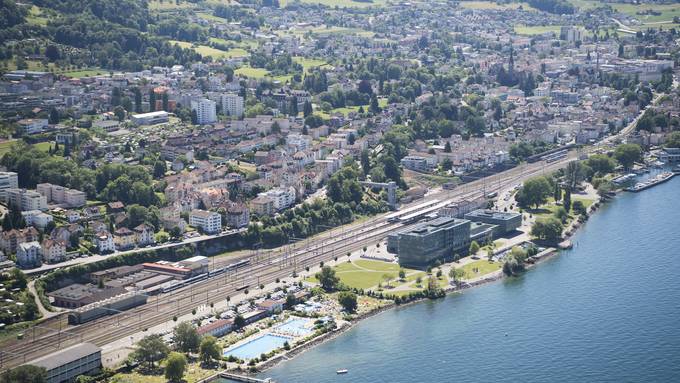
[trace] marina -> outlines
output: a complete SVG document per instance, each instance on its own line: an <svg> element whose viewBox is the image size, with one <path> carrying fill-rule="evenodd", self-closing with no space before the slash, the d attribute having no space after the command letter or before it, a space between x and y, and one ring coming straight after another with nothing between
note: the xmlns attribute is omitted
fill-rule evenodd
<svg viewBox="0 0 680 383"><path fill-rule="evenodd" d="M667 181L676 175L672 172L663 172L649 179L642 182L637 183L633 186L624 189L631 192L637 192L642 191L659 184Z"/></svg>

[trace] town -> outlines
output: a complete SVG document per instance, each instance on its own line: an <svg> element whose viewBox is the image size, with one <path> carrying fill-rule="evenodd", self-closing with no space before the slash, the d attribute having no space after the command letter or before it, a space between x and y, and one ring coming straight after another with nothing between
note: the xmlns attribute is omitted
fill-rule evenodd
<svg viewBox="0 0 680 383"><path fill-rule="evenodd" d="M196 382L216 376L240 380L234 371L256 373L350 327L361 318L396 304L437 297L507 275L512 276L571 243L568 238L601 205L621 191L640 191L672 178L680 157L680 95L677 78L680 13L671 1L461 1L457 2L341 1L121 1L116 6L93 0L2 2L3 13L12 15L0 35L0 211L3 217L0 238L3 301L0 305L0 369L39 366L49 382L73 381L80 374L122 382L140 379ZM658 168L667 170L646 182L642 177ZM171 365L182 365L180 376L170 374ZM62 366L78 365L64 374Z"/></svg>

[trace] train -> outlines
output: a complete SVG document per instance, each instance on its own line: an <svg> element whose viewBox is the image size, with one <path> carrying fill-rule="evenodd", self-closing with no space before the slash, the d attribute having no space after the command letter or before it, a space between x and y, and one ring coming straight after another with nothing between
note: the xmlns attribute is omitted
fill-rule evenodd
<svg viewBox="0 0 680 383"><path fill-rule="evenodd" d="M555 162L567 157L569 151L565 149L543 156L541 159L545 161L546 163L550 163Z"/></svg>
<svg viewBox="0 0 680 383"><path fill-rule="evenodd" d="M250 264L250 259L246 259L230 264L224 267L213 270L206 273L203 273L187 279L170 282L166 284L161 288L161 292L164 293L170 292L190 285L197 282L211 278L224 273L228 271L235 270L246 265Z"/></svg>

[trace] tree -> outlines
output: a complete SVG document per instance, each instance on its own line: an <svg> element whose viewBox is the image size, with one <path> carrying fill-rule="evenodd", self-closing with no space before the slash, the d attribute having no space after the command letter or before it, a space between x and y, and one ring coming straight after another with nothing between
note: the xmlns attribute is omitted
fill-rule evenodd
<svg viewBox="0 0 680 383"><path fill-rule="evenodd" d="M245 324L245 319L239 313L234 319L234 325L238 328L240 328L244 326Z"/></svg>
<svg viewBox="0 0 680 383"><path fill-rule="evenodd" d="M350 313L354 313L357 308L357 297L354 293L347 291L343 291L338 294L338 303L342 306L344 310Z"/></svg>
<svg viewBox="0 0 680 383"><path fill-rule="evenodd" d="M553 197L555 201L559 201L560 200L562 195L562 191L560 186L559 183L555 183L555 188Z"/></svg>
<svg viewBox="0 0 680 383"><path fill-rule="evenodd" d="M553 190L551 184L545 176L538 176L525 181L523 186L516 195L516 199L519 205L525 208L532 206L537 207L546 202L548 197Z"/></svg>
<svg viewBox="0 0 680 383"><path fill-rule="evenodd" d="M526 261L527 253L521 248L516 246L511 249L510 254L506 258L503 267L503 272L507 275L511 276L516 274L524 270L524 262Z"/></svg>
<svg viewBox="0 0 680 383"><path fill-rule="evenodd" d="M578 200L577 200L573 202L572 208L574 212L580 215L584 214L586 213L586 209L584 204L582 201Z"/></svg>
<svg viewBox="0 0 680 383"><path fill-rule="evenodd" d="M162 108L164 111L168 111L169 109L169 97L167 92L164 92L162 95Z"/></svg>
<svg viewBox="0 0 680 383"><path fill-rule="evenodd" d="M200 358L202 362L206 365L210 365L214 360L219 360L221 356L221 349L215 337L209 335L204 337L201 341L200 346Z"/></svg>
<svg viewBox="0 0 680 383"><path fill-rule="evenodd" d="M161 160L159 160L154 163L154 167L153 176L154 178L158 179L163 177L167 171L167 167L165 161Z"/></svg>
<svg viewBox="0 0 680 383"><path fill-rule="evenodd" d="M363 173L366 175L370 172L370 164L369 151L365 149L361 151L361 154L360 161Z"/></svg>
<svg viewBox="0 0 680 383"><path fill-rule="evenodd" d="M133 354L133 358L139 363L147 362L151 370L154 366L154 363L163 360L169 353L169 349L163 340L162 336L159 334L153 334L143 338L138 342L137 347Z"/></svg>
<svg viewBox="0 0 680 383"><path fill-rule="evenodd" d="M614 155L618 161L625 169L629 169L633 166L635 162L640 161L642 157L642 150L640 146L636 144L623 144L618 146L615 150Z"/></svg>
<svg viewBox="0 0 680 383"><path fill-rule="evenodd" d="M531 231L531 235L539 239L544 240L551 243L557 243L561 238L563 229L564 229L562 222L558 219L553 217L550 217L545 219L536 221L533 225Z"/></svg>
<svg viewBox="0 0 680 383"><path fill-rule="evenodd" d="M198 350L201 340L196 328L189 322L183 322L176 326L173 332L173 340L175 347L178 351L187 352L195 352Z"/></svg>
<svg viewBox="0 0 680 383"><path fill-rule="evenodd" d="M186 367L187 362L186 358L183 354L176 352L171 352L167 358L165 369L165 376L169 381L174 382L178 382L182 381Z"/></svg>
<svg viewBox="0 0 680 383"><path fill-rule="evenodd" d="M566 212L568 213L571 209L572 202L571 197L571 190L569 189L567 189L564 195L563 200L563 205Z"/></svg>
<svg viewBox="0 0 680 383"><path fill-rule="evenodd" d="M328 266L324 266L319 273L316 274L316 277L319 282L324 290L328 291L332 291L336 289L338 282L339 284L339 279L336 275L335 270Z"/></svg>
<svg viewBox="0 0 680 383"><path fill-rule="evenodd" d="M452 151L451 145L449 141L448 140L445 144L444 148L444 152L447 153L451 153Z"/></svg>
<svg viewBox="0 0 680 383"><path fill-rule="evenodd" d="M480 248L480 246L476 241L472 241L469 248L469 253L472 255L476 255Z"/></svg>
<svg viewBox="0 0 680 383"><path fill-rule="evenodd" d="M567 185L567 191L573 191L580 182L585 178L586 172L584 167L582 163L578 161L573 161L568 163L565 169L565 178Z"/></svg>
<svg viewBox="0 0 680 383"><path fill-rule="evenodd" d="M133 87L135 112L140 113L142 112L142 95L140 89L136 86L134 89Z"/></svg>
<svg viewBox="0 0 680 383"><path fill-rule="evenodd" d="M120 123L121 122L125 119L125 109L121 106L119 105L114 108L114 114Z"/></svg>
<svg viewBox="0 0 680 383"><path fill-rule="evenodd" d="M665 147L668 148L680 148L680 131L676 131L671 133L666 137Z"/></svg>
<svg viewBox="0 0 680 383"><path fill-rule="evenodd" d="M400 280L405 280L406 276L406 274L403 268L400 268L399 271L398 275Z"/></svg>
<svg viewBox="0 0 680 383"><path fill-rule="evenodd" d="M465 273L462 269L452 267L449 272L449 277L453 283L457 284L463 277Z"/></svg>
<svg viewBox="0 0 680 383"><path fill-rule="evenodd" d="M43 383L47 382L47 372L45 368L32 365L22 365L6 371L0 376L0 383Z"/></svg>
<svg viewBox="0 0 680 383"><path fill-rule="evenodd" d="M312 105L309 101L305 101L303 108L303 116L306 118L312 115L313 112Z"/></svg>
<svg viewBox="0 0 680 383"><path fill-rule="evenodd" d="M568 212L565 207L558 207L555 211L554 216L558 219L563 223L567 223L566 222L569 216Z"/></svg>
<svg viewBox="0 0 680 383"><path fill-rule="evenodd" d="M590 156L586 162L589 167L594 171L592 172L598 173L602 175L607 174L613 172L616 166L616 162L608 156L603 154L595 154Z"/></svg>
<svg viewBox="0 0 680 383"><path fill-rule="evenodd" d="M51 108L49 114L48 118L48 122L51 124L55 124L59 123L60 119L60 115L58 110L55 108Z"/></svg>

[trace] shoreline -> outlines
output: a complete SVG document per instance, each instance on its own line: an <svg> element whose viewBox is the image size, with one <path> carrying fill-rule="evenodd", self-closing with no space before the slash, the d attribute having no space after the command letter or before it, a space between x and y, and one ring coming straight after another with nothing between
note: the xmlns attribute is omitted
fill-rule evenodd
<svg viewBox="0 0 680 383"><path fill-rule="evenodd" d="M430 298L422 298L401 304L392 302L372 311L362 314L333 331L321 335L284 353L278 355L256 366L257 372L252 372L245 369L239 370L233 369L225 371L251 377L261 374L282 363L290 360L317 346L334 339L349 330L364 320L389 310L399 307L406 307L413 304L421 303ZM475 281L459 287L449 286L443 290L446 296L457 293L462 293L467 290L502 280L509 277L501 270L497 270ZM581 229L591 216L597 212L603 203L611 200L612 198L603 199L601 198L588 207L586 214L587 219L582 222L576 216L564 230L561 243L567 242ZM562 249L558 247L547 247L542 252L532 257L533 262L525 264L525 272L549 259L559 255ZM212 377L203 381L210 382L221 376L221 372Z"/></svg>

